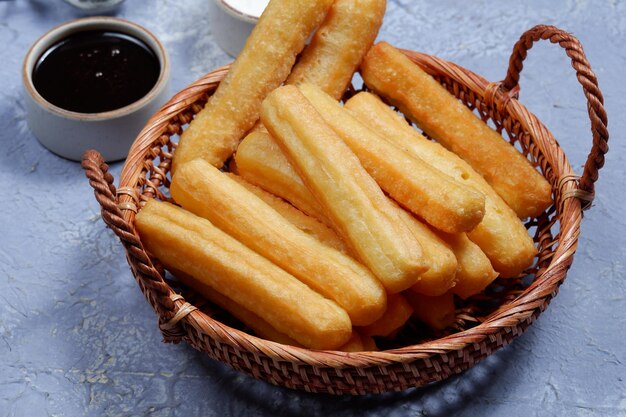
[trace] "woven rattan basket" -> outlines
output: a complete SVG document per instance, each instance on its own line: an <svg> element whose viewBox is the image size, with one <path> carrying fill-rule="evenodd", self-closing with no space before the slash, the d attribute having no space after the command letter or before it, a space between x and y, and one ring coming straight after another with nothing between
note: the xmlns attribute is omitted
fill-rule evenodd
<svg viewBox="0 0 626 417"><path fill-rule="evenodd" d="M211 95L228 70L228 65L211 72L176 95L151 118L132 146L121 175L119 189L115 188L107 166L97 152L89 151L84 155L83 165L100 204L104 221L120 238L126 250L128 262L142 291L156 312L165 341L175 343L183 340L212 357L259 379L294 389L335 394L362 394L401 390L444 379L467 369L519 336L546 308L564 280L577 246L582 211L589 207L594 195L594 185L608 149L607 119L596 78L577 39L561 30L548 26L537 26L524 34L514 47L505 81L493 83L457 65L423 53L404 51L415 63L431 74L455 96L501 132L504 138L522 150L539 169L552 186L554 199L551 207L540 216L526 222L539 250L535 265L517 279L498 280L483 294L470 299L458 309L454 326L439 334L424 333L414 322L401 333L398 344L377 352L349 353L330 351L313 351L274 343L250 335L230 317L194 294L177 286L156 260L145 251L134 227L135 214L149 198L168 200L169 171L176 138ZM517 100L519 74L528 50L540 39L557 43L566 50L588 103L593 143L582 177L575 175L563 151L547 128Z"/></svg>

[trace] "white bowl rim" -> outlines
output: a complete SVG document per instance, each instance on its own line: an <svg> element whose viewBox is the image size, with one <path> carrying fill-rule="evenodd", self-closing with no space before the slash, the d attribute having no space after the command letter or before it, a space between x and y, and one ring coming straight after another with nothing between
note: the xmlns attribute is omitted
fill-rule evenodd
<svg viewBox="0 0 626 417"><path fill-rule="evenodd" d="M41 36L29 49L24 59L22 67L22 81L27 92L40 107L63 118L84 121L98 121L114 119L133 113L148 104L157 97L166 86L169 78L169 59L164 46L152 32L137 24L122 18L105 16L96 16L76 19L66 22L54 27ZM108 29L127 34L144 42L157 56L161 67L157 81L150 91L140 99L123 107L108 111L95 113L85 113L66 110L47 101L35 88L32 79L32 72L34 65L40 54L58 41L70 35L90 30L91 28ZM127 33L123 29L131 29L132 33Z"/></svg>
<svg viewBox="0 0 626 417"><path fill-rule="evenodd" d="M232 5L226 0L215 0L218 6L219 6L225 11L232 16L238 19L246 21L250 23L256 24L261 16L254 16L243 12Z"/></svg>

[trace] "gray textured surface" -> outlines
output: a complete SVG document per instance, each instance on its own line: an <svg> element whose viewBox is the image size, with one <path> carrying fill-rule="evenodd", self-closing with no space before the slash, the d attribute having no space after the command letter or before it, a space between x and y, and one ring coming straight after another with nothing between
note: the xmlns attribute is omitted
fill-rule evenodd
<svg viewBox="0 0 626 417"><path fill-rule="evenodd" d="M626 146L623 140L626 88L623 78L626 65L626 3L618 0L513 1L391 0L380 37L403 47L426 51L455 61L495 81L503 77L510 49L522 31L538 23L556 24L580 37L603 87L613 136L606 167L602 172L595 205L585 218L575 263L558 297L527 334L463 375L436 386L398 394L362 398L315 396L276 388L238 374L183 345L164 345L155 324L155 317L132 279L120 246L98 217L98 209L79 165L54 156L41 147L25 125L20 82L20 63L29 45L48 28L75 16L73 10L59 1L21 0L0 3L0 346L0 416L141 416L331 415L496 416L626 416L626 316L624 188ZM532 49L522 80L521 100L547 124L566 150L574 166L581 166L591 142L584 100L564 54L554 46L541 45ZM129 0L118 14L146 26L164 41L172 57L172 87L175 92L204 73L230 60L213 42L207 20L208 0ZM117 175L121 165L115 164L112 172Z"/></svg>

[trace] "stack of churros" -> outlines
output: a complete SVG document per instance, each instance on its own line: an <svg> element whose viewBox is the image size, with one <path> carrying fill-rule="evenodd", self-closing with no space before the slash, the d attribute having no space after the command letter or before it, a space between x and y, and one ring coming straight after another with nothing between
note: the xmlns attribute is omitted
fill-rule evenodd
<svg viewBox="0 0 626 417"><path fill-rule="evenodd" d="M373 46L386 8L386 0L319 0L304 2L272 0L236 61L207 104L184 131L174 155L171 195L176 204L149 201L136 216L136 227L146 248L184 284L230 313L259 337L298 347L352 352L377 350L376 340L393 339L409 320L419 320L437 332L453 326L459 303L482 292L497 277L514 278L532 265L537 251L521 219L539 215L551 204L550 186L529 161L404 55L386 42ZM342 104L340 100L358 68L370 93L360 92ZM434 141L428 139L384 102L395 105ZM309 46L304 44L313 31Z"/></svg>

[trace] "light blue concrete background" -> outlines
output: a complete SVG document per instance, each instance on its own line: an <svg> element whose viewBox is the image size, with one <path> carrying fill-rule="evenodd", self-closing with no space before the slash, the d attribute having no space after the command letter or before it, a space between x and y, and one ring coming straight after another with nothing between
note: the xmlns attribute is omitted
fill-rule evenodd
<svg viewBox="0 0 626 417"><path fill-rule="evenodd" d="M613 135L606 166L601 175L595 205L585 216L579 250L568 278L548 310L524 336L463 375L436 386L398 394L360 398L317 396L276 388L241 375L183 345L162 345L154 315L133 281L118 241L99 219L99 209L78 164L58 158L41 147L25 125L19 68L26 50L46 29L78 15L59 0L19 0L0 3L0 417L17 416L295 416L360 415L399 416L626 416L626 296L624 195L626 145L624 141L626 97L626 3L618 0L509 1L463 0L391 0L380 37L402 47L426 51L457 62L495 81L503 78L512 45L523 31L538 23L556 24L581 38L604 91ZM554 45L540 45L531 51L522 80L521 100L553 131L577 169L582 165L591 142L585 102L565 55ZM172 87L175 92L206 72L230 60L214 43L208 21L208 0L128 0L118 14L148 27L165 42L172 60ZM116 163L111 170L118 175L121 165Z"/></svg>

